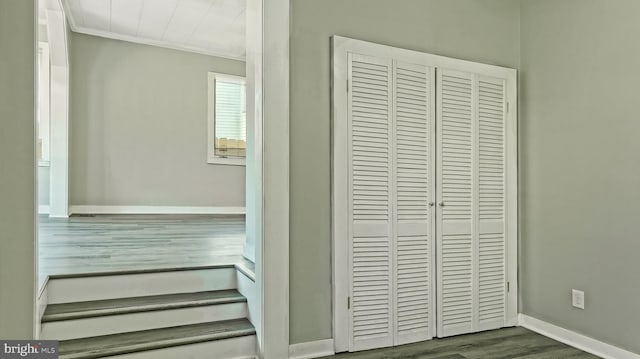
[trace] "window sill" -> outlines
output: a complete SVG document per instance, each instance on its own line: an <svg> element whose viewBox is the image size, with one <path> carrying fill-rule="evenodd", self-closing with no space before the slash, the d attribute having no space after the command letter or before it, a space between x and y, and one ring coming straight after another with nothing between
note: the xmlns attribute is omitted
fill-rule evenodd
<svg viewBox="0 0 640 359"><path fill-rule="evenodd" d="M209 158L207 162L210 164L230 165L241 166L245 166L246 164L246 159L244 158L222 157L215 157L213 158Z"/></svg>

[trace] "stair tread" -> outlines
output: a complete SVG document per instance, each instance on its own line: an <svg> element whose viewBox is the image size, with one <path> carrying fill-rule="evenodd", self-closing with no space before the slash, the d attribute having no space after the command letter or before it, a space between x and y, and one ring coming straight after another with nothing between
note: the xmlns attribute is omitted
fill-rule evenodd
<svg viewBox="0 0 640 359"><path fill-rule="evenodd" d="M240 294L237 290L219 290L217 291L211 291L188 293L182 293L136 297L57 304L48 305L42 318L42 322L47 322L76 319L121 314L201 306L219 304L246 302L246 298Z"/></svg>
<svg viewBox="0 0 640 359"><path fill-rule="evenodd" d="M96 337L59 341L59 353L61 359L89 359L171 347L252 335L256 334L253 326L247 318L223 321L203 323L174 327L124 333Z"/></svg>

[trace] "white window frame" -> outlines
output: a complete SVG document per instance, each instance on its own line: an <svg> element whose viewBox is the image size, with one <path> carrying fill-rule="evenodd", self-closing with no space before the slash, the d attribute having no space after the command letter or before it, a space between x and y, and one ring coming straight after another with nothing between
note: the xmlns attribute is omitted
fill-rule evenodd
<svg viewBox="0 0 640 359"><path fill-rule="evenodd" d="M215 89L216 79L220 79L229 82L240 83L246 86L246 78L241 76L231 75L222 73L210 72L208 74L208 107L207 150L207 164L219 164L245 166L246 164L246 157L224 157L216 156L214 147L215 135Z"/></svg>

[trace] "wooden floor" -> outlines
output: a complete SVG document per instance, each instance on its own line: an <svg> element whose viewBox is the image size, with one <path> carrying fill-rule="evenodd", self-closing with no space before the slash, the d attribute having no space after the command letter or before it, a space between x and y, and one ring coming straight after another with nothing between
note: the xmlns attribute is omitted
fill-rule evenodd
<svg viewBox="0 0 640 359"><path fill-rule="evenodd" d="M245 216L183 215L100 215L91 217L71 217L67 219L51 219L46 216L39 216L39 271L41 282L49 275L86 273L204 266L222 264L234 264L242 260L242 253L245 236Z"/></svg>
<svg viewBox="0 0 640 359"><path fill-rule="evenodd" d="M60 346L60 357L85 358L101 358L137 352L205 342L242 336L255 335L255 328L246 318L188 325L176 327L155 329L150 330L104 336L61 341Z"/></svg>
<svg viewBox="0 0 640 359"><path fill-rule="evenodd" d="M325 358L348 359L465 359L514 359L518 358L527 359L592 359L597 357L520 327L517 327L440 339L436 339L420 343L406 345L397 347L353 353L348 353L331 356Z"/></svg>

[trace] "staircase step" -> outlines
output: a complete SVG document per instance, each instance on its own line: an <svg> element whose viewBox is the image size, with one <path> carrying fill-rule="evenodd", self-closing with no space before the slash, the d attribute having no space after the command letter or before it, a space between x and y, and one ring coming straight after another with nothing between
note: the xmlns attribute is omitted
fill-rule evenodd
<svg viewBox="0 0 640 359"><path fill-rule="evenodd" d="M236 290L222 290L191 293L182 293L104 300L48 305L42 318L41 339L66 340L108 335L126 332L131 332L195 324L199 323L246 318L248 314L247 299Z"/></svg>
<svg viewBox="0 0 640 359"><path fill-rule="evenodd" d="M113 299L48 305L42 319L42 323L57 321L88 318L113 315L193 307L231 303L246 302L246 298L240 294L237 290L222 290L218 291L211 291L191 293L184 293L138 297Z"/></svg>
<svg viewBox="0 0 640 359"><path fill-rule="evenodd" d="M171 293L187 293L235 289L237 285L236 281L237 273L235 266L231 264L202 267L139 270L61 275L53 275L49 277L46 289L47 303L52 304L70 303L134 297L162 295L167 294L167 288L171 288Z"/></svg>
<svg viewBox="0 0 640 359"><path fill-rule="evenodd" d="M135 355L130 356L126 354L149 352L147 356L137 356L141 357L160 358L175 356L175 352L169 354L161 355L162 349L180 347L181 357L200 357L187 354L191 345L205 343L214 344L218 343L223 344L232 339L253 336L251 340L234 343L228 349L234 351L233 355L237 355L239 350L245 355L253 355L256 349L252 347L241 348L237 346L252 346L255 336L255 329L247 319L236 319L224 321L203 323L182 326L141 331L62 341L59 344L60 359L86 359L101 358L111 356L118 356L123 358L136 357ZM209 356L218 351L209 351L213 348L199 348L205 352L209 352Z"/></svg>

